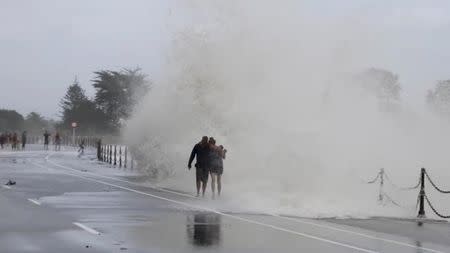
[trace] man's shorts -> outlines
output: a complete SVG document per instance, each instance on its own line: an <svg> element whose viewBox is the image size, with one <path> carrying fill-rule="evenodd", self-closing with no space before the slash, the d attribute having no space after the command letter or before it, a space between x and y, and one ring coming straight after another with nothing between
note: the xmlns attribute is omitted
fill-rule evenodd
<svg viewBox="0 0 450 253"><path fill-rule="evenodd" d="M202 181L200 182L206 183L208 182L209 170L210 169L204 168L196 168L196 177L197 181Z"/></svg>

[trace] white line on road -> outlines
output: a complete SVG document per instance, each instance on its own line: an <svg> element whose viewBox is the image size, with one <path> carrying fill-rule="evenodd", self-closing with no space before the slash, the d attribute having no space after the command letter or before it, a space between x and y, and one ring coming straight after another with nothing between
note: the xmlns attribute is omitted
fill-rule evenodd
<svg viewBox="0 0 450 253"><path fill-rule="evenodd" d="M372 235L366 234L345 229L343 229L328 225L324 225L312 222L303 221L301 220L289 217L277 215L278 214L268 214L268 215L288 220L313 226L325 228L336 231L343 232L371 239L378 240L394 244L412 248L425 250L430 252L439 253L443 253L443 252L436 250L415 245L393 240L383 238ZM143 186L126 180L119 179L90 172L84 172L85 174L89 174L98 177L114 180L119 182L123 182L139 186ZM146 185L146 187L157 190L191 198L198 199L197 197L190 195L181 193L174 191L163 189ZM81 171L62 165L58 164L48 159L54 154L49 154L45 159L50 163L58 167L69 170L79 172Z"/></svg>
<svg viewBox="0 0 450 253"><path fill-rule="evenodd" d="M377 251L367 249L344 243L339 242L316 236L276 226L260 222L221 212L208 208L192 204L155 195L126 187L109 183L95 179L90 178L83 176L70 173L66 173L62 172L64 174L84 179L90 181L95 182L131 192L147 196L177 204L200 210L209 211L207 212L215 213L227 217L253 224L259 225L265 227L271 228L275 230L284 232L319 241L359 251L363 252L372 253L377 253ZM45 166L34 163L32 164L42 168L46 168Z"/></svg>
<svg viewBox="0 0 450 253"><path fill-rule="evenodd" d="M27 200L35 204L40 206L42 204L36 200L32 199L29 199Z"/></svg>
<svg viewBox="0 0 450 253"><path fill-rule="evenodd" d="M77 222L74 222L73 224L82 229L92 234L96 235L100 235L101 233L87 226Z"/></svg>
<svg viewBox="0 0 450 253"><path fill-rule="evenodd" d="M275 214L271 214L272 216L277 217L288 220L293 221L297 223L305 224L318 227L325 228L336 231L343 232L356 235L367 238L372 239L383 241L407 247L415 248L425 250L430 252L439 253L445 253L440 251L439 251L414 245L397 241L392 240L374 236L349 230L343 229L328 225L321 224L313 222L304 221L297 218L293 218L284 216L282 216Z"/></svg>
<svg viewBox="0 0 450 253"><path fill-rule="evenodd" d="M108 176L106 176L86 171L81 171L73 168L58 164L48 159L54 154L49 154L46 158L45 156L46 161L56 166L64 169L71 170L77 172L82 172L85 174L93 175L94 176L112 180L126 183L142 187L143 186L148 187L155 190L175 194L181 196L198 199L197 197L191 195L178 192L147 185L143 185L133 182Z"/></svg>
<svg viewBox="0 0 450 253"><path fill-rule="evenodd" d="M3 188L7 189L11 189L11 187L6 185L2 185Z"/></svg>

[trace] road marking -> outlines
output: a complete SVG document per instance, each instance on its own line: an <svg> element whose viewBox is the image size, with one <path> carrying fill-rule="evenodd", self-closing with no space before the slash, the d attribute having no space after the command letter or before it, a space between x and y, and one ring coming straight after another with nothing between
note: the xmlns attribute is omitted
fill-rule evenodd
<svg viewBox="0 0 450 253"><path fill-rule="evenodd" d="M82 229L92 234L96 235L100 235L102 234L98 231L87 226L77 222L74 222L73 224Z"/></svg>
<svg viewBox="0 0 450 253"><path fill-rule="evenodd" d="M349 230L343 229L328 225L320 224L312 222L305 221L295 218L288 217L275 214L271 214L271 216L277 217L288 220L293 221L297 223L305 224L328 229L351 234L372 239L383 241L407 247L419 249L431 252L438 253L444 253L444 252L418 246L410 244L392 240L374 236Z"/></svg>
<svg viewBox="0 0 450 253"><path fill-rule="evenodd" d="M213 209L191 204L184 202L163 197L122 186L113 184L95 179L83 176L70 173L66 173L62 172L64 174L84 179L90 181L109 186L143 195L152 197L158 199L177 204L200 210L202 210L238 220L247 222L247 223L259 225L265 227L271 228L275 230L284 232L319 241L359 251L363 252L372 253L378 253L375 251L355 246L348 244L335 241L313 235L292 230L260 222L221 212L217 211ZM45 166L34 163L33 164L41 168L45 168Z"/></svg>
<svg viewBox="0 0 450 253"><path fill-rule="evenodd" d="M56 166L64 169L71 170L77 172L82 172L85 174L93 175L94 176L112 180L120 182L122 182L134 185L141 187L143 186L146 187L159 191L166 192L174 194L181 196L197 199L199 199L200 198L191 195L178 192L147 185L143 185L133 182L108 176L106 176L86 171L81 171L73 168L58 164L50 160L49 159L51 155L54 155L54 153L46 156L45 159L48 162Z"/></svg>
<svg viewBox="0 0 450 253"><path fill-rule="evenodd" d="M371 235L357 232L345 229L343 229L328 225L324 225L312 222L303 221L301 220L276 214L267 214L271 216L289 220L299 223L325 228L336 231L343 232L367 238L372 239L378 240L394 244L412 248L425 250L430 252L439 253L444 253L441 251L435 250L428 248L422 247L415 245L401 242ZM139 186L143 186L133 182L102 175L90 172L82 172L85 174L89 174L94 176L113 180ZM194 196L173 191L159 188L146 185L148 187L152 189L170 193L191 198L200 199ZM62 165L58 164L54 162L49 159L52 154L50 154L44 159L50 163L58 167L69 170L75 171L79 173L81 171Z"/></svg>
<svg viewBox="0 0 450 253"><path fill-rule="evenodd" d="M32 199L29 199L27 200L39 206L42 204L36 200Z"/></svg>
<svg viewBox="0 0 450 253"><path fill-rule="evenodd" d="M6 185L2 185L3 188L7 189L11 189L11 187Z"/></svg>

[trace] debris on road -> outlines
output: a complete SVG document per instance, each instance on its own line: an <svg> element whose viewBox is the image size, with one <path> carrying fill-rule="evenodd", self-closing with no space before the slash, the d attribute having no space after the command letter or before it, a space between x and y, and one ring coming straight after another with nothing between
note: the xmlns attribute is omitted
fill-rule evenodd
<svg viewBox="0 0 450 253"><path fill-rule="evenodd" d="M8 180L8 181L5 185L11 186L12 185L16 185L16 182L11 180Z"/></svg>

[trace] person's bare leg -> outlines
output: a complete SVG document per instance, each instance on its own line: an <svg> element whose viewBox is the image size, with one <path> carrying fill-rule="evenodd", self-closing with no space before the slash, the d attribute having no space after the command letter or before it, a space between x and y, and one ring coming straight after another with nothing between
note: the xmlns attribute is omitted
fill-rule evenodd
<svg viewBox="0 0 450 253"><path fill-rule="evenodd" d="M216 173L211 173L211 182L212 196L213 200L215 197L215 183L217 175Z"/></svg>
<svg viewBox="0 0 450 253"><path fill-rule="evenodd" d="M202 188L202 197L206 196L205 195L205 193L207 186L207 182L203 182L202 185L203 183Z"/></svg>
<svg viewBox="0 0 450 253"><path fill-rule="evenodd" d="M221 184L221 176L219 173L217 176L217 181L218 195L219 197L221 194L221 187L222 189Z"/></svg>
<svg viewBox="0 0 450 253"><path fill-rule="evenodd" d="M200 193L201 183L199 179L196 180L197 193L197 197L201 196L200 195Z"/></svg>

